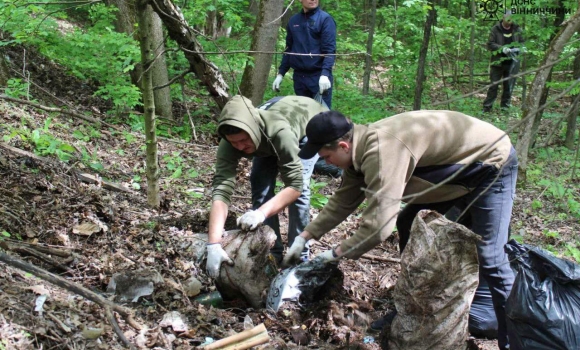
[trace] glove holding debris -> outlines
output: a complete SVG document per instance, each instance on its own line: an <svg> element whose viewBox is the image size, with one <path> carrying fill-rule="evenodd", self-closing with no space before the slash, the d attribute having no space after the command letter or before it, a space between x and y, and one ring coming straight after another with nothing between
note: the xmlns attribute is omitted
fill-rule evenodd
<svg viewBox="0 0 580 350"><path fill-rule="evenodd" d="M241 227L244 230L254 230L261 224L265 221L266 217L264 213L258 209L244 213L244 215L237 219L237 225Z"/></svg>
<svg viewBox="0 0 580 350"><path fill-rule="evenodd" d="M279 92L280 90L280 86L283 79L283 76L280 74L278 74L273 83L272 88L274 91Z"/></svg>
<svg viewBox="0 0 580 350"><path fill-rule="evenodd" d="M318 255L314 258L314 260L318 260L327 263L335 261L339 259L339 257L334 250L335 249L329 249Z"/></svg>
<svg viewBox="0 0 580 350"><path fill-rule="evenodd" d="M320 94L323 94L325 91L330 89L331 87L331 83L328 77L324 75L321 75L319 79L319 90Z"/></svg>
<svg viewBox="0 0 580 350"><path fill-rule="evenodd" d="M301 236L296 236L293 243L289 249L282 262L282 267L285 268L291 266L297 262L301 261L301 254L305 247L307 240Z"/></svg>
<svg viewBox="0 0 580 350"><path fill-rule="evenodd" d="M206 271L208 275L212 278L217 278L219 275L219 273L222 262L225 262L229 265L233 267L234 263L223 249L219 243L211 243L207 245L207 253L208 253L206 265Z"/></svg>

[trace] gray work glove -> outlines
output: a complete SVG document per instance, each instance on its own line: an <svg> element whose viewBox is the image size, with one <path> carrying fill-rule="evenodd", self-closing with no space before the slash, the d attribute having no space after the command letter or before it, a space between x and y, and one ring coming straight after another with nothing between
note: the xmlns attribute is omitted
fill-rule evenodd
<svg viewBox="0 0 580 350"><path fill-rule="evenodd" d="M509 47L504 47L502 50L503 54L508 55L510 54L511 50Z"/></svg>
<svg viewBox="0 0 580 350"><path fill-rule="evenodd" d="M335 253L333 249L329 249L320 254L316 256L313 260L322 260L322 262L327 263L335 261L339 259L339 258Z"/></svg>
<svg viewBox="0 0 580 350"><path fill-rule="evenodd" d="M319 90L320 94L323 94L325 91L330 89L331 88L331 84L329 79L327 76L323 75L321 75L319 79Z"/></svg>
<svg viewBox="0 0 580 350"><path fill-rule="evenodd" d="M301 252L304 250L307 240L301 236L297 236L294 240L293 244L288 250L282 262L282 267L285 268L290 266L294 264L299 261L301 257Z"/></svg>
<svg viewBox="0 0 580 350"><path fill-rule="evenodd" d="M273 83L272 88L274 91L279 92L280 90L280 86L283 79L283 76L280 74L278 74Z"/></svg>
<svg viewBox="0 0 580 350"><path fill-rule="evenodd" d="M229 265L233 267L234 263L223 249L219 243L213 244L207 244L207 254L206 271L208 275L212 278L217 278L219 275L219 273L222 262L225 262Z"/></svg>
<svg viewBox="0 0 580 350"><path fill-rule="evenodd" d="M244 214L244 215L237 219L237 225L241 227L244 230L255 230L258 226L264 222L266 218L264 213L258 209L255 210L249 211Z"/></svg>

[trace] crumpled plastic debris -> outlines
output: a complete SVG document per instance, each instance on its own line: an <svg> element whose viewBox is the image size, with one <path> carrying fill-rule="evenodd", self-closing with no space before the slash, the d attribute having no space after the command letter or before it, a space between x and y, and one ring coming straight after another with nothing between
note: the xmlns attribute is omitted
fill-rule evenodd
<svg viewBox="0 0 580 350"><path fill-rule="evenodd" d="M300 264L282 271L272 280L266 303L266 308L277 312L282 304L287 301L296 301L300 300L311 301L317 292L328 280L338 268L336 263L327 263L319 259L315 259Z"/></svg>
<svg viewBox="0 0 580 350"><path fill-rule="evenodd" d="M113 275L107 287L107 293L116 293L116 299L121 302L128 301L137 302L140 297L150 295L154 292L154 284L163 282L162 276L156 271L143 269L143 270L130 271L122 273L117 273Z"/></svg>

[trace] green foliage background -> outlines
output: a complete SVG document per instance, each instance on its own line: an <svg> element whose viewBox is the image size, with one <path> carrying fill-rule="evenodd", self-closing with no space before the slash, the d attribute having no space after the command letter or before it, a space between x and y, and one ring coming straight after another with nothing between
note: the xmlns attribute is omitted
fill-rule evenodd
<svg viewBox="0 0 580 350"><path fill-rule="evenodd" d="M135 114L119 120L118 112L126 109L133 110L141 105L139 88L132 84L129 73L140 63L139 43L132 37L115 31L116 8L101 2L81 4L40 0L31 3L18 0L0 0L0 47L19 44L32 48L66 68L68 73L97 88L95 94L109 100L114 107L109 122L130 124L134 130L143 130L142 118ZM335 18L338 29L333 108L341 111L358 123L369 123L409 109L412 105L419 50L423 36L423 28L429 6L427 0L379 1L373 48L373 66L371 92L367 97L361 93L370 6L370 2L323 0L320 6ZM475 89L482 89L488 82L487 74L490 54L485 47L490 29L495 22L487 21L485 13L481 12L484 1L477 1L476 21L472 22L468 1L448 0L436 4L437 15L427 59L425 89L423 95L423 108L452 109L482 118L506 130L506 116L480 116L481 102L485 91L447 103L440 102L471 92L467 77L471 70L476 74ZM222 55L215 52L249 50L255 16L249 12L249 0L203 0L177 3L189 24L199 33L198 38L211 61L220 68L234 95L237 91L247 59L245 53ZM530 165L530 185L543 189L546 196L556 202L561 211L558 218L580 218L580 195L577 190L577 160L572 152L564 148L550 146L538 149L535 162ZM540 14L515 14L512 19L524 29L527 51L522 70L532 70L538 67L556 30L554 26L556 15L548 11ZM191 113L193 117L211 121L199 126L199 132L212 133L215 128L211 99L193 75L188 74L183 87L178 81L171 87L173 99L201 106ZM23 126L3 136L5 141L18 137L32 143L38 154L55 155L65 161L71 158L74 148L50 135L51 120L42 128L29 128L24 121ZM208 11L216 10L231 29L231 35L214 40L202 34ZM172 40L166 40L167 58L170 77L189 69L189 64ZM186 177L197 178L198 170L184 167L184 161L178 153L163 158L171 170L170 178ZM13 77L2 92L12 97L34 99L28 95L29 83L25 77ZM562 57L566 57L553 68L558 72L571 72L574 55L580 46L577 34L566 47ZM556 74L550 88L554 91L562 91L572 84L571 74ZM529 8L559 8L560 2L556 0L534 0L526 3ZM270 88L282 55L275 55L264 101L276 95ZM83 143L99 136L97 130L79 129L72 134ZM578 258L577 242L553 245L554 249ZM81 159L96 172L104 169L101 163L85 149ZM193 135L187 121L169 131L188 139ZM281 95L293 94L291 73L284 78ZM315 206L323 205L326 198L317 191L323 183L313 183ZM576 11L578 4L575 0L565 0L560 3L569 14ZM474 54L475 66L470 68L470 38L472 27L475 32ZM280 28L276 51L284 51L285 28ZM541 201L534 201L528 209L532 212L543 212ZM562 113L556 110L546 114L547 118L560 118ZM557 174L550 171L554 166L572 169ZM295 2L289 13L299 12L300 4ZM518 84L514 96L522 96L522 84ZM170 136L167 128L159 129L161 135ZM532 72L525 77L528 84L534 78ZM580 93L580 87L575 87L568 95ZM557 241L557 237L548 232L546 236ZM514 117L518 117L519 111L513 109ZM127 143L134 142L127 133ZM194 200L199 195L192 192L191 196ZM137 174L133 185L138 186Z"/></svg>

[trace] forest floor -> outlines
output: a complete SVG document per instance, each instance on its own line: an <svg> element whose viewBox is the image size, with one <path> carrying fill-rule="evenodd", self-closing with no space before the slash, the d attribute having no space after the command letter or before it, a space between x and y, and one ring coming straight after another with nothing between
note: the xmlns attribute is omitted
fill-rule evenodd
<svg viewBox="0 0 580 350"><path fill-rule="evenodd" d="M200 296L216 290L191 249L193 233L207 233L207 213L217 139L213 136L201 133L196 143L163 137L159 143L161 174L162 206L160 210L152 210L147 206L145 174L144 137L126 124L103 124L101 128L65 114L44 112L26 105L0 100L0 133L10 148L0 147L0 227L2 248L10 250L10 256L24 260L89 289L92 293L108 298L107 287L114 275L143 270L155 270L161 278L155 280L153 292L125 305L134 312L136 322L144 328L140 331L131 327L123 317L117 317L120 329L131 342L140 348L173 349L189 349L204 343L210 338L217 340L263 322L272 340L261 349L379 349L379 334L369 329L369 322L393 309L392 291L400 271L399 263L380 261L371 256L399 259L396 233L368 254L371 258L340 261L339 268L344 276L342 290L301 309L297 307L276 314L237 303L227 303L221 308L201 304L186 295L184 284L192 275L201 282ZM57 286L2 262L0 273L0 349L116 349L124 346L107 318L105 308L67 289ZM28 53L32 81L37 82L32 92L40 104L74 108L80 111L90 111L96 119L110 106L93 96L91 87L66 77L60 68ZM559 232L564 237L579 232L580 224L574 220L546 221L526 210L534 198L542 198L539 189L519 190L515 203L513 225L526 234L528 243L544 244L547 237L541 233L546 230ZM231 213L238 217L250 207L249 162L242 161ZM311 247L314 255L335 245L357 229L359 218L353 215ZM103 183L89 184L79 181L77 172L96 174L101 178L131 190L117 191L106 188ZM50 153L50 146L71 144L73 157L65 163ZM469 339L470 349L497 349L495 340ZM315 175L315 181L329 183L320 192L329 195L338 187L340 180ZM178 311L183 324L162 321L170 311ZM81 162L83 154L103 166L90 169ZM43 146L47 156L41 159L16 150L33 153ZM286 228L286 213L281 213L281 227ZM19 62L17 51L11 51L12 62ZM544 201L544 210L550 210L550 202ZM311 209L314 217L318 209Z"/></svg>

